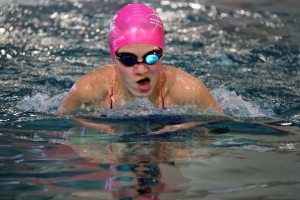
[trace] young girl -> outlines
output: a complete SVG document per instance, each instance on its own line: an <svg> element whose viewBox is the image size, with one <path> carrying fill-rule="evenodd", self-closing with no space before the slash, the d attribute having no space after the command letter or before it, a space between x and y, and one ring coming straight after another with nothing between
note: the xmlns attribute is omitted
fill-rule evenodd
<svg viewBox="0 0 300 200"><path fill-rule="evenodd" d="M222 114L224 113L212 95L200 80L173 66L166 65L162 65L162 59L164 51L164 33L163 24L157 13L145 5L134 3L126 6L119 10L110 24L109 41L110 52L115 64L101 67L83 76L74 84L59 110L59 112L70 112L80 108L82 104L93 109L120 107L132 102L133 97L146 98L159 108L166 109L172 106L191 105L195 105L201 109L213 109L218 111Z"/></svg>

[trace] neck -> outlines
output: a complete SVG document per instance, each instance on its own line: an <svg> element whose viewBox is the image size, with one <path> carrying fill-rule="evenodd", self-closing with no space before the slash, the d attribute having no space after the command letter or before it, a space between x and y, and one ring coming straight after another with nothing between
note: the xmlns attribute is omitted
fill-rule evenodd
<svg viewBox="0 0 300 200"><path fill-rule="evenodd" d="M114 66L114 89L115 103L120 106L124 106L126 104L131 102L135 96L131 94L127 88L122 84L116 69L116 66ZM161 107L161 103L162 99L161 98L162 92L164 85L164 71L162 68L159 73L159 76L150 95L147 97L151 103L159 107Z"/></svg>

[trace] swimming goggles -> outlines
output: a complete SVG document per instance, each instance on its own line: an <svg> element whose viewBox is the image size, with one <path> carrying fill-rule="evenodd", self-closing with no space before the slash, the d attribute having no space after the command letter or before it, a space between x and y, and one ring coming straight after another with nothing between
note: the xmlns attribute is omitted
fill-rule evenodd
<svg viewBox="0 0 300 200"><path fill-rule="evenodd" d="M137 56L131 53L116 53L116 58L125 65L129 67L133 66L136 64L146 63L148 65L152 65L156 63L161 57L163 53L161 49L159 50L157 50L151 51L147 53L143 56L143 62L138 62L137 60Z"/></svg>

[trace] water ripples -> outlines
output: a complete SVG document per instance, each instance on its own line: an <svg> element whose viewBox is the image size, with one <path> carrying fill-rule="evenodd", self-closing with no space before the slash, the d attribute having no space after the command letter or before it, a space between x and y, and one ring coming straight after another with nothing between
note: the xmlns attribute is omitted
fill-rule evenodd
<svg viewBox="0 0 300 200"><path fill-rule="evenodd" d="M293 8L294 1L290 5L290 12L281 10L274 3L266 8L267 3L260 4L221 2L217 3L188 1L184 2L174 1L153 1L150 5L156 8L164 22L166 34L166 51L163 62L175 65L200 78L209 89L213 90L219 88L223 88L223 99L229 92L234 91L246 101L253 104L266 112L270 110L280 116L284 117L299 109L299 81L300 65L298 36L296 27L300 20L299 15ZM1 27L0 64L2 89L2 95L9 107L14 107L18 101L28 96L35 97L36 92L47 93L51 96L59 95L63 92L67 92L78 77L98 67L112 62L110 56L107 43L107 37L110 21L115 11L126 4L126 0L119 3L104 1L99 7L99 2L81 2L71 1L61 2L40 1L36 2L8 4L4 2L0 12Z"/></svg>

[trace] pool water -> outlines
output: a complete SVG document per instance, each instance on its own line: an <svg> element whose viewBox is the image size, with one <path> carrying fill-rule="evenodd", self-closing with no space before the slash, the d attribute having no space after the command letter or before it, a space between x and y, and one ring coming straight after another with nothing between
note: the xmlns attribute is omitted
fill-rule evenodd
<svg viewBox="0 0 300 200"><path fill-rule="evenodd" d="M210 90L222 107L226 116L219 116L209 111L199 111L192 106L161 110L157 109L145 99L136 99L132 104L117 109L92 111L87 108L76 114L57 114L57 109L72 86L79 77L100 66L112 63L107 42L107 36L110 21L116 11L131 1L63 1L41 0L29 1L7 0L0 2L0 192L0 199L282 199L298 199L300 192L299 154L300 150L300 26L299 2L292 0L283 1L265 0L256 1L228 0L151 1L150 5L160 14L165 26L166 44L163 62L174 65L201 79Z"/></svg>

